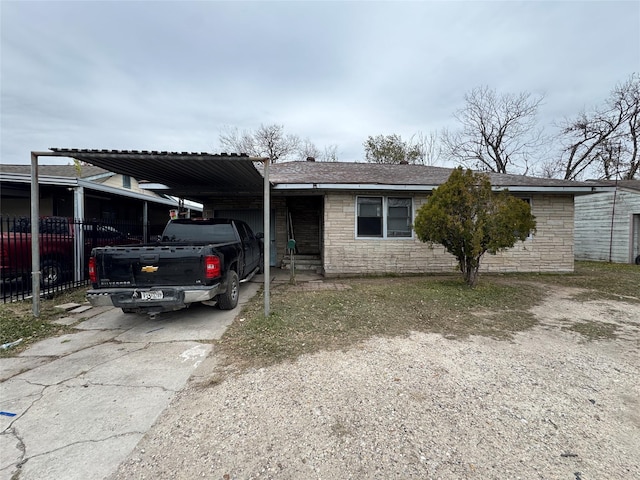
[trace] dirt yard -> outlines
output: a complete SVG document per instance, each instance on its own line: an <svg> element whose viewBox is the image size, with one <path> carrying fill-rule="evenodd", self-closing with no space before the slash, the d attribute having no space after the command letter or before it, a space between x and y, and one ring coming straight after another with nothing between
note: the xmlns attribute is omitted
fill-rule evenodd
<svg viewBox="0 0 640 480"><path fill-rule="evenodd" d="M200 375L175 400L113 477L117 479L165 478L256 479L416 478L443 479L640 479L640 304L597 300L578 301L569 299L577 291L559 287L549 292L546 301L532 310L540 324L508 341L477 337L457 341L435 334L415 333L407 337L375 338L343 352L325 352L304 356L296 361L220 378L210 364L201 366Z"/></svg>

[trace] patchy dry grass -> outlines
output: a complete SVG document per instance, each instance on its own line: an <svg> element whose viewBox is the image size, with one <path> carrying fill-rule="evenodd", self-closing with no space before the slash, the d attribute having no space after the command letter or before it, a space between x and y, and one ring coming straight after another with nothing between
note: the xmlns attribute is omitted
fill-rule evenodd
<svg viewBox="0 0 640 480"><path fill-rule="evenodd" d="M617 325L607 323L590 321L580 321L568 327L564 327L563 329L573 331L580 334L588 341L611 339L616 338L616 332L620 327Z"/></svg>
<svg viewBox="0 0 640 480"><path fill-rule="evenodd" d="M70 328L51 323L56 319L66 315L66 312L53 308L57 305L73 302L82 304L85 300L86 287L62 292L52 298L41 300L39 317L35 318L32 313L32 304L30 300L0 304L0 344L13 342L22 339L21 343L15 347L7 349L0 349L0 357L13 355L23 350L29 345L39 340L68 331Z"/></svg>
<svg viewBox="0 0 640 480"><path fill-rule="evenodd" d="M637 266L578 262L575 273L558 275L527 274L483 275L476 289L470 289L457 277L442 276L345 279L335 281L350 286L347 290L300 291L285 285L272 289L270 317L263 316L263 297L257 296L244 308L242 321L233 323L218 345L229 363L244 367L257 367L294 359L303 354L324 350L346 349L373 336L396 336L418 331L439 333L449 338L461 338L471 335L479 335L508 340L513 333L530 328L537 323L529 308L541 302L549 286L558 285L587 289L591 299L598 297L640 302L640 270ZM601 338L616 334L603 325L576 325L572 327L590 339Z"/></svg>
<svg viewBox="0 0 640 480"><path fill-rule="evenodd" d="M542 292L533 285L514 286L485 280L474 291L467 288L462 281L435 277L408 277L400 278L350 279L342 282L352 287L346 290L294 291L286 285L272 290L270 317L262 315L263 299L255 298L245 309L242 322L235 322L228 330L220 344L222 351L236 362L254 366L271 364L323 349L344 349L373 336L388 336L405 335L412 331L425 331L441 333L449 337L464 337L468 335L485 335L497 338L508 338L512 333L532 326L536 322L527 310L541 299Z"/></svg>
<svg viewBox="0 0 640 480"><path fill-rule="evenodd" d="M597 262L576 262L574 272L570 274L557 275L543 274L530 276L532 279L536 279L543 283L584 289L589 290L578 295L575 300L595 300L599 299L610 300L622 300L635 303L640 303L640 267L635 265Z"/></svg>

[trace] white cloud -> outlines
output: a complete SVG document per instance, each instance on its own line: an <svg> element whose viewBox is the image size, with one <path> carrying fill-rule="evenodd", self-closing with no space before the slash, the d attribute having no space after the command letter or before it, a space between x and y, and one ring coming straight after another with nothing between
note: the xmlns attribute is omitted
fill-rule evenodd
<svg viewBox="0 0 640 480"><path fill-rule="evenodd" d="M525 91L546 95L540 117L541 127L603 101L614 85L640 69L640 5L636 2L137 2L5 2L1 4L2 37L1 76L2 109L0 162L27 163L30 151L54 146L127 149L131 148L194 151L213 150L225 124L247 130L269 123L284 124L286 131L308 138L320 147L337 143L343 160L360 160L363 155L362 142L370 135L398 133L407 138L417 131L430 132L452 125L454 111L462 106L464 94L482 84L504 93Z"/></svg>

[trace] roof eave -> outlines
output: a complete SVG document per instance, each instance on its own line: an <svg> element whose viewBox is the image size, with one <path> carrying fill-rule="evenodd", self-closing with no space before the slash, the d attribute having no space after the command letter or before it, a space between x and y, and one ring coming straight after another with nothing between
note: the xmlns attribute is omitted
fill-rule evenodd
<svg viewBox="0 0 640 480"><path fill-rule="evenodd" d="M142 200L150 202L174 206L179 205L178 201L154 195L136 192L134 191L124 190L120 188L114 187L80 179L78 183L78 186L94 191L96 191Z"/></svg>
<svg viewBox="0 0 640 480"><path fill-rule="evenodd" d="M275 183L272 190L365 190L370 191L374 190L387 191L418 191L431 192L440 185L376 184L355 183L351 184L317 183ZM586 194L609 191L613 191L615 187L601 186L531 186L493 185L492 188L497 191L507 189L511 192L524 193L572 194Z"/></svg>
<svg viewBox="0 0 640 480"><path fill-rule="evenodd" d="M40 175L38 177L38 183L46 185L56 185L70 187L78 186L78 179L73 177L52 176ZM24 174L14 173L0 172L0 181L20 183L29 183L30 185L32 179L31 174Z"/></svg>

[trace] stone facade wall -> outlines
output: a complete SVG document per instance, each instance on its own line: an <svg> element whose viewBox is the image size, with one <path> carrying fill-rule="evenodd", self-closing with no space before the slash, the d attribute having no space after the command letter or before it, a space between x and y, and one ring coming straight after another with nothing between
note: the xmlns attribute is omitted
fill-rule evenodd
<svg viewBox="0 0 640 480"><path fill-rule="evenodd" d="M324 268L326 276L395 273L448 273L457 271L457 261L441 245L430 247L416 239L358 239L355 232L356 214L356 195L352 193L342 193L336 192L325 195L324 221ZM486 254L481 263L481 271L500 272L572 272L574 267L573 246L573 195L533 195L531 199L533 212L537 220L537 233L524 242L520 242L512 249L494 256ZM427 196L414 196L414 204L417 211L426 200Z"/></svg>

